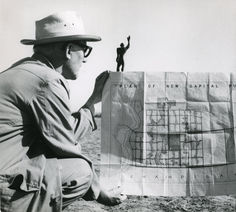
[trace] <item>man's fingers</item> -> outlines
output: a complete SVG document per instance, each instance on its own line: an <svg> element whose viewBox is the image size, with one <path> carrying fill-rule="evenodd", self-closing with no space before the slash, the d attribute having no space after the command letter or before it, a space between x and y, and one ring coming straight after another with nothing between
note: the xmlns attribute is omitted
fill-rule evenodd
<svg viewBox="0 0 236 212"><path fill-rule="evenodd" d="M121 203L128 198L127 197L126 195L120 195L118 196L112 197L112 201L111 199L112 205L116 205Z"/></svg>
<svg viewBox="0 0 236 212"><path fill-rule="evenodd" d="M96 81L102 81L100 80L104 81L108 79L107 78L109 77L109 72L107 71L105 71L101 73L96 79Z"/></svg>
<svg viewBox="0 0 236 212"><path fill-rule="evenodd" d="M121 202L122 202L127 199L127 195L123 194L121 194L119 198L120 198Z"/></svg>
<svg viewBox="0 0 236 212"><path fill-rule="evenodd" d="M117 194L117 195L110 194L110 193L111 192L107 193L103 191L100 191L99 197L98 197L97 201L102 204L107 205L115 205L119 204L124 201L127 197L126 195Z"/></svg>
<svg viewBox="0 0 236 212"><path fill-rule="evenodd" d="M127 200L127 196L124 194L122 194L123 188L120 186L118 186L114 188L109 190L108 193L110 195L114 197L114 198L118 198L122 203L126 198Z"/></svg>
<svg viewBox="0 0 236 212"><path fill-rule="evenodd" d="M96 79L95 86L92 94L90 98L90 101L94 104L95 104L101 101L103 89L107 79L108 79L109 75L109 71L104 71L106 72L102 72Z"/></svg>

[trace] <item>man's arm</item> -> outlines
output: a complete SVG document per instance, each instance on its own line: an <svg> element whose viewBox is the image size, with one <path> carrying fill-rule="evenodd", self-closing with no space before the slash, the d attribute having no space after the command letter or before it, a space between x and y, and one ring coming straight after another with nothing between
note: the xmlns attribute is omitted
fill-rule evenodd
<svg viewBox="0 0 236 212"><path fill-rule="evenodd" d="M97 129L97 126L94 117L94 110L93 110L86 108L80 108L78 111L72 114L73 118L74 118L73 125L75 137L77 141L78 143L80 139L84 137L87 133Z"/></svg>
<svg viewBox="0 0 236 212"><path fill-rule="evenodd" d="M127 39L128 43L126 47L125 46L126 51L130 46L130 36L128 36Z"/></svg>
<svg viewBox="0 0 236 212"><path fill-rule="evenodd" d="M51 80L53 81L46 82L32 98L29 104L31 110L33 114L35 120L35 124L42 136L44 142L55 154L58 158L63 157L81 157L80 144L78 144L76 134L77 130L84 131L92 129L92 125L91 120L87 119L85 111L81 111L80 119L76 118L71 115L70 104L68 94L64 86L57 80ZM87 113L91 113L88 110Z"/></svg>

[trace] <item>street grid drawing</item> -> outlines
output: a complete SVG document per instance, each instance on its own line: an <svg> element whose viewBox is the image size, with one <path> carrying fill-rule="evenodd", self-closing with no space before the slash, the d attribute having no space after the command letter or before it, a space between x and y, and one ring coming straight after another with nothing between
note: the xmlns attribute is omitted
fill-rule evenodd
<svg viewBox="0 0 236 212"><path fill-rule="evenodd" d="M132 131L129 141L131 145L133 153L133 161L135 166L160 167L179 167L200 166L204 166L203 147L202 122L202 113L194 111L178 109L179 110L171 110L170 107L173 102L169 101L161 105L158 103L149 103L150 108L157 107L154 109L146 109L146 133Z"/></svg>

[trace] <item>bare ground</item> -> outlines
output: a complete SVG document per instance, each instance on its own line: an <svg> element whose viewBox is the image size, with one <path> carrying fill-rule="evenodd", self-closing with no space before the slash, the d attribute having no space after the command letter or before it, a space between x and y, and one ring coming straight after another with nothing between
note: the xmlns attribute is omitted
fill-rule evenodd
<svg viewBox="0 0 236 212"><path fill-rule="evenodd" d="M215 212L236 212L236 195L234 196L224 196L192 197L153 197L133 196L129 196L122 204L115 206L111 207L102 205L94 201L85 201L81 199L75 202L69 206L64 210L67 212L75 212L79 211L88 212L154 212L152 211L159 212ZM101 122L100 118L96 118L98 129L81 141L83 152L86 155L94 162L96 170L99 175L100 151L100 144Z"/></svg>

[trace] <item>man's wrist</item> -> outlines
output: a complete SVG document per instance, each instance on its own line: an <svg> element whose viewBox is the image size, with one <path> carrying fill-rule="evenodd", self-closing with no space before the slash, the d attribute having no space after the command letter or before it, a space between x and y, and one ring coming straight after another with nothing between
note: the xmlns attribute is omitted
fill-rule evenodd
<svg viewBox="0 0 236 212"><path fill-rule="evenodd" d="M82 108L86 108L89 109L93 116L95 115L95 108L93 104L90 105L86 103Z"/></svg>

